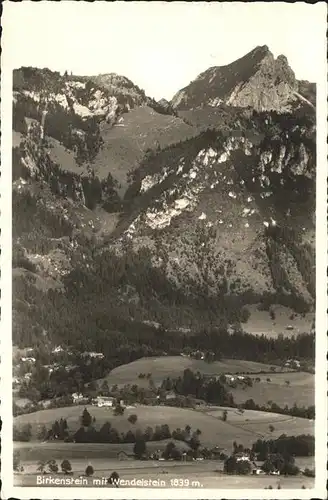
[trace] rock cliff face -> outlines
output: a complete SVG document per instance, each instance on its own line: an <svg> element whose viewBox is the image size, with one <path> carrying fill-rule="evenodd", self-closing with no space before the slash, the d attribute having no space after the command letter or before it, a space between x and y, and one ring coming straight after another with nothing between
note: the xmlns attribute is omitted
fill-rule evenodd
<svg viewBox="0 0 328 500"><path fill-rule="evenodd" d="M314 252L315 240L315 190L316 162L315 85L298 81L283 55L275 59L266 47L259 47L239 60L223 68L211 68L175 96L171 104L164 100L157 103L126 78L111 74L94 77L76 77L25 67L14 74L13 115L13 216L14 326L16 338L24 338L26 328L32 331L37 322L40 328L70 332L79 321L80 313L77 303L96 311L95 329L123 316L129 321L156 321L177 329L193 323L200 325L239 322L241 307L258 303L285 305L301 313L313 311L315 292ZM69 311L67 325L59 313L59 309ZM44 303L47 312L41 312L39 303Z"/></svg>
<svg viewBox="0 0 328 500"><path fill-rule="evenodd" d="M134 194L130 215L121 226L121 241L131 240L136 247L150 246L154 260L176 284L196 294L200 287L212 295L235 294L243 301L256 301L260 295L267 294L287 304L297 303L312 307L314 294L314 275L309 269L314 248L308 242L313 233L315 162L314 132L308 124L292 131L288 126L288 115L262 114L251 119L251 130L231 132L225 135L217 131L208 131L191 140L150 157L137 172L131 190Z"/></svg>
<svg viewBox="0 0 328 500"><path fill-rule="evenodd" d="M282 112L289 111L305 102L311 107L312 103L303 100L298 91L301 86L296 79L293 71L290 67L285 56L279 55L276 60L266 45L257 48L238 60L226 66L209 68L188 86L178 92L172 99L172 107L178 110L184 110L207 106L218 107L222 104L240 107L250 107L258 111L274 110Z"/></svg>

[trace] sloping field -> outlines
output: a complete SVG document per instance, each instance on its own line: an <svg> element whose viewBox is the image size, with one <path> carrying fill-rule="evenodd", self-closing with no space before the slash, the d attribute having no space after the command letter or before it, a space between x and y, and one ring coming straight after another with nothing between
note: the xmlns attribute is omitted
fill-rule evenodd
<svg viewBox="0 0 328 500"><path fill-rule="evenodd" d="M274 312L274 319L272 319L268 311L259 311L256 305L250 305L246 307L250 313L250 317L247 322L248 323L243 324L243 330L247 333L258 335L264 335L271 338L277 338L279 334L283 334L286 337L292 337L304 333L311 333L312 323L314 319L314 313L308 313L303 316L295 313L289 308L279 305L277 305L271 308ZM292 327L292 329L288 329L288 327Z"/></svg>
<svg viewBox="0 0 328 500"><path fill-rule="evenodd" d="M13 129L12 136L12 147L19 147L21 142L22 141L24 136L21 133L14 130Z"/></svg>
<svg viewBox="0 0 328 500"><path fill-rule="evenodd" d="M221 407L212 410L211 408L207 409L204 413L215 418L221 419L225 409L227 412L227 420L226 422L237 429L241 428L245 431L251 433L257 439L265 439L278 438L281 434L294 435L309 434L314 435L314 422L306 419L273 413L248 410L241 412L237 409ZM274 429L271 431L269 427L272 425Z"/></svg>
<svg viewBox="0 0 328 500"><path fill-rule="evenodd" d="M104 142L91 165L101 180L107 177L109 171L121 186L120 194L123 194L127 185L127 173L132 169L137 166L148 148L153 148L156 140L161 148L192 136L196 133L195 129L185 123L182 119L169 115L164 115L156 112L148 106L141 106L134 109L122 116L122 122L113 126L103 122L100 125L101 134ZM57 140L47 136L50 158L65 170L81 175L86 173L86 165L78 166L73 152L67 149ZM16 143L19 139L20 134L14 133Z"/></svg>
<svg viewBox="0 0 328 500"><path fill-rule="evenodd" d="M194 135L196 130L182 121L184 120L170 115L164 115L156 112L151 108L147 106L143 106L134 109L123 115L123 122L113 127L103 122L101 125L101 135L105 143L98 153L93 163L94 168L100 179L106 177L109 171L122 187L121 195L125 191L127 184L127 173L135 167L142 158L145 152L149 148L153 148L157 140L161 148L173 143L178 142Z"/></svg>
<svg viewBox="0 0 328 500"><path fill-rule="evenodd" d="M52 161L60 165L62 170L74 173L78 175L82 175L86 173L86 169L85 166L79 166L76 160L74 153L66 148L57 140L51 137L46 137L49 147L48 149L49 155Z"/></svg>
<svg viewBox="0 0 328 500"><path fill-rule="evenodd" d="M315 391L315 375L303 372L290 372L288 373L275 373L264 375L259 375L260 382L254 382L252 387L246 387L244 390L241 385L234 389L230 389L236 403L242 403L249 399L253 399L256 404L265 405L268 401L272 401L282 407L286 405L290 407L296 403L298 407L303 406L307 407L314 405Z"/></svg>
<svg viewBox="0 0 328 500"><path fill-rule="evenodd" d="M69 457L70 460L74 460L76 465L75 470L85 470L85 461L92 461L95 468L95 461L103 462L105 460L109 468L111 461L117 466L117 462L122 462L122 467L131 467L129 458L133 453L134 443L111 444L99 443L69 443L50 441L48 442L34 442L26 443L14 442L14 449L19 451L20 459L25 462L30 462L33 473L35 461L44 460L48 460L50 455L53 459L60 460ZM173 441L178 448L184 451L190 448L182 441L168 440L148 442L147 447L148 451L164 450L168 442ZM137 469L139 462L132 461L133 466ZM119 459L120 452L124 452L122 460ZM128 456L124 456L125 452Z"/></svg>
<svg viewBox="0 0 328 500"><path fill-rule="evenodd" d="M185 369L190 369L195 372L199 371L203 374L214 375L219 375L222 373L259 373L261 372L270 373L270 365L250 361L229 359L208 363L202 360L197 360L184 356L165 356L161 357L152 357L142 358L128 364L122 365L112 370L106 379L110 385L119 384L140 384L142 380L137 378L140 373L151 373L153 381L159 383L164 379L168 377L177 377L182 374Z"/></svg>
<svg viewBox="0 0 328 500"><path fill-rule="evenodd" d="M139 405L134 408L127 408L122 416L114 416L112 409L87 406L91 416L96 418L95 427L99 428L108 420L119 433L139 429L144 430L149 426L154 427L158 425L168 424L172 433L175 428L183 428L187 425L191 426L192 430L200 429L201 433L200 437L202 445L212 447L216 445L231 451L233 441L249 446L261 435L268 435L270 422L276 428L278 435L283 433L292 434L313 433L313 424L308 420L267 413L263 412L263 417L259 416L259 412L255 412L255 418L251 417L253 412L249 412L249 421L244 416L237 420L223 422L220 418L223 412L211 414L188 409L160 406L145 406ZM56 419L66 418L69 430L74 431L80 426L79 419L84 409L79 406L45 410L30 414L20 415L13 420L18 427L29 422L32 426L32 433L35 437L39 426L44 424L48 429ZM137 423L133 425L126 419L132 414L136 414L138 418ZM262 418L263 422L263 430L259 427Z"/></svg>
<svg viewBox="0 0 328 500"><path fill-rule="evenodd" d="M109 421L118 432L126 432L130 429L133 430L140 429L144 430L149 426L154 427L158 425L168 424L171 431L177 428L183 428L187 425L191 426L193 430L200 429L202 433L201 436L201 442L207 446L212 446L216 445L231 449L232 443L235 439L234 431L230 432L230 425L210 416L191 410L172 407L158 406L138 406L134 408L127 408L122 416L114 416L112 408L100 408L93 406L86 406L91 415L96 418L95 427L99 429L104 422ZM21 415L15 418L14 423L18 426L28 423L32 424L32 433L35 437L39 426L44 424L48 429L56 419L66 418L69 430L74 431L80 427L79 419L83 411L83 406L73 406L62 408L45 410L30 414ZM241 429L238 432L240 440L249 440L249 434ZM133 425L126 419L132 414L136 414L138 418L137 423Z"/></svg>

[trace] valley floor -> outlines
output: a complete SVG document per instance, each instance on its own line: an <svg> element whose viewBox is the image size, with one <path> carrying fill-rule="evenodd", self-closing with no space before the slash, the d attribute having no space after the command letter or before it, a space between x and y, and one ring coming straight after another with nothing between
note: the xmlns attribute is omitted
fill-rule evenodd
<svg viewBox="0 0 328 500"><path fill-rule="evenodd" d="M92 463L96 471L92 478L82 478L88 482L83 484L84 487L106 487L102 478L108 478L113 470L117 471L122 481L121 486L126 487L150 487L169 488L186 487L198 489L208 488L231 489L235 488L254 489L262 489L271 486L273 488L290 489L314 488L314 479L303 476L288 477L264 475L258 476L249 475L245 476L227 475L222 472L223 462L211 461L180 463L167 461L162 462L112 461L97 460ZM27 469L24 474L16 474L14 480L15 486L36 486L38 478L47 478L35 472L28 472L30 469L26 463ZM80 462L71 461L75 474L67 477L78 478L84 471ZM64 474L57 474L56 478L65 478ZM80 466L81 470L75 470Z"/></svg>

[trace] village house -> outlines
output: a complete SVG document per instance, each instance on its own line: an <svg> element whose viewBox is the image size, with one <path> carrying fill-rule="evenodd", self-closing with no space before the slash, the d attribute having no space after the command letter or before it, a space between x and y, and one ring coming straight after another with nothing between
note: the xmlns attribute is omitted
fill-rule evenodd
<svg viewBox="0 0 328 500"><path fill-rule="evenodd" d="M73 402L74 404L78 404L87 400L87 398L81 393L73 393L72 396Z"/></svg>
<svg viewBox="0 0 328 500"><path fill-rule="evenodd" d="M166 393L165 396L165 400L171 400L176 399L177 396L175 392L174 391L170 391Z"/></svg>
<svg viewBox="0 0 328 500"><path fill-rule="evenodd" d="M202 408L207 406L207 404L204 400L195 398L192 399L194 400L192 400L194 404L194 406L198 408Z"/></svg>
<svg viewBox="0 0 328 500"><path fill-rule="evenodd" d="M191 357L198 360L204 360L205 356L204 352L198 350L196 351L191 352L190 357Z"/></svg>
<svg viewBox="0 0 328 500"><path fill-rule="evenodd" d="M65 350L61 347L63 346L56 346L52 351L53 354L57 354L62 352Z"/></svg>
<svg viewBox="0 0 328 500"><path fill-rule="evenodd" d="M98 406L99 407L113 407L115 403L115 398L111 397L102 396L98 396L93 400L93 404Z"/></svg>
<svg viewBox="0 0 328 500"><path fill-rule="evenodd" d="M253 471L252 469L252 474L255 475L262 475L266 473L262 470L262 469L258 467L254 467Z"/></svg>
<svg viewBox="0 0 328 500"><path fill-rule="evenodd" d="M75 365L69 364L65 366L65 370L68 372L69 372L77 368L79 366Z"/></svg>
<svg viewBox="0 0 328 500"><path fill-rule="evenodd" d="M287 368L295 369L299 369L301 366L300 362L296 359L288 359L285 364L284 366Z"/></svg>
<svg viewBox="0 0 328 500"><path fill-rule="evenodd" d="M83 354L82 352L82 357L88 357L92 358L103 359L105 357L103 353L99 352L84 352Z"/></svg>
<svg viewBox="0 0 328 500"><path fill-rule="evenodd" d="M45 368L47 369L49 373L51 373L55 370L54 369L52 365L44 365L44 369Z"/></svg>
<svg viewBox="0 0 328 500"><path fill-rule="evenodd" d="M246 461L250 462L250 455L247 453L243 452L239 452L234 455L236 459L237 462L242 461Z"/></svg>
<svg viewBox="0 0 328 500"><path fill-rule="evenodd" d="M218 446L214 446L210 451L210 454L211 458L215 460L219 460L226 450L225 449Z"/></svg>
<svg viewBox="0 0 328 500"><path fill-rule="evenodd" d="M22 362L26 362L35 363L36 361L37 360L33 357L22 357L21 360Z"/></svg>

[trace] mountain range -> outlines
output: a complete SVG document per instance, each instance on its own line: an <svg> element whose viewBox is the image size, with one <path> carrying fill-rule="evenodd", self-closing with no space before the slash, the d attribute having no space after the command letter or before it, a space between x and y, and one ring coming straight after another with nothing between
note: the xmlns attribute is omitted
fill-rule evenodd
<svg viewBox="0 0 328 500"><path fill-rule="evenodd" d="M21 68L14 71L13 104L13 341L21 346L45 340L78 345L82 337L94 348L96 343L115 335L134 335L136 324L151 324L156 328L192 332L205 327L242 328L256 305L265 310L282 306L301 316L313 314L315 297L314 251L315 247L316 107L315 84L297 80L285 56L274 58L267 46L259 47L227 66L210 68L174 96L171 102L164 100L157 102L127 78L112 73L91 77L55 73L47 69Z"/></svg>

